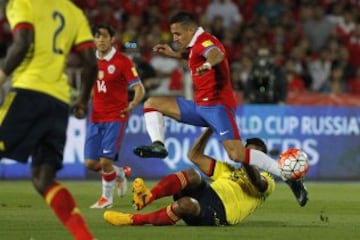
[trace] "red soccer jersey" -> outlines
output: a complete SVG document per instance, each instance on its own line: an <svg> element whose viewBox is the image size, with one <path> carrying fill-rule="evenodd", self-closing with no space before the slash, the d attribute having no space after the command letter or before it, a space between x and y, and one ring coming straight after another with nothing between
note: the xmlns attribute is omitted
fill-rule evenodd
<svg viewBox="0 0 360 240"><path fill-rule="evenodd" d="M120 116L120 111L128 106L128 93L127 89L140 81L137 71L132 61L125 55L113 48L108 55L101 59L98 58L98 74L96 82L94 84L93 91L91 122L127 121L128 116Z"/></svg>
<svg viewBox="0 0 360 240"><path fill-rule="evenodd" d="M188 62L193 81L195 96L195 102L199 105L210 105L223 104L228 107L232 108L236 108L236 102L230 78L230 70L228 61L226 51L222 43L214 36L200 28L199 27L189 45L190 49ZM205 57L208 51L215 47L216 47L225 54L224 60L220 63L216 65L210 70L201 75L196 74L196 69L206 62L206 58Z"/></svg>

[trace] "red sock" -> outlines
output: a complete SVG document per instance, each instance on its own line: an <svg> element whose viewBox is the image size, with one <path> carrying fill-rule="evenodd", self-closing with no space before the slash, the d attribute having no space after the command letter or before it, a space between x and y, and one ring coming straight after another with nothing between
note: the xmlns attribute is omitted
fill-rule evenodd
<svg viewBox="0 0 360 240"><path fill-rule="evenodd" d="M187 174L183 171L172 174L171 174L161 179L156 186L153 187L151 191L152 195L152 199L150 200L154 200L165 196L170 196L176 194L183 189L188 185L188 178Z"/></svg>
<svg viewBox="0 0 360 240"><path fill-rule="evenodd" d="M51 207L58 218L62 223L72 234L76 239L87 240L94 239L86 225L85 221L82 216L79 210L76 206L75 200L70 193L64 186L59 183L55 183L48 188L44 194L44 197L46 201Z"/></svg>
<svg viewBox="0 0 360 240"><path fill-rule="evenodd" d="M180 217L176 215L173 209L173 204L171 204L171 205L151 213L145 214L134 214L133 217L133 221L132 225L142 225L146 224L159 225L172 225L176 223L180 218Z"/></svg>

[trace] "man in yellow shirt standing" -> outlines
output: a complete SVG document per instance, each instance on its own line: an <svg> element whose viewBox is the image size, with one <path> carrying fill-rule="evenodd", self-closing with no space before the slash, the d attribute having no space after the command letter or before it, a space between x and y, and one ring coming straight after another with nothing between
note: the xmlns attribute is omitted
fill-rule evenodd
<svg viewBox="0 0 360 240"><path fill-rule="evenodd" d="M93 39L87 19L81 10L68 0L57 1L35 0L0 0L1 11L6 7L6 15L14 36L13 42L8 50L4 63L0 68L0 88L8 76L12 75L12 88L0 109L0 159L4 157L13 159L19 162L26 163L31 155L32 180L35 188L50 206L60 221L71 233L75 239L83 240L94 239L77 207L74 199L66 187L56 180L56 172L62 168L63 153L66 137L66 131L70 109L70 87L64 72L67 58L71 50L77 51L80 55L84 65L80 94L70 111L78 118L84 118L91 90L97 74L97 64L95 56Z"/></svg>

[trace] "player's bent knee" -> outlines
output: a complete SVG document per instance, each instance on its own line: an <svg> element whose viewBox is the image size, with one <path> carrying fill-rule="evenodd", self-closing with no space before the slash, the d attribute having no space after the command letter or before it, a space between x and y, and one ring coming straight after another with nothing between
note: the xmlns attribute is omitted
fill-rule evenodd
<svg viewBox="0 0 360 240"><path fill-rule="evenodd" d="M147 108L156 108L158 101L156 97L149 97L144 103L144 107Z"/></svg>
<svg viewBox="0 0 360 240"><path fill-rule="evenodd" d="M178 200L177 201L177 205L175 211L176 211L181 214L189 214L197 216L200 212L200 207L199 203L196 199L189 197L183 197Z"/></svg>
<svg viewBox="0 0 360 240"><path fill-rule="evenodd" d="M197 185L201 183L201 177L199 172L194 169L190 168L190 169L185 170L185 172L188 178L188 183L192 185Z"/></svg>

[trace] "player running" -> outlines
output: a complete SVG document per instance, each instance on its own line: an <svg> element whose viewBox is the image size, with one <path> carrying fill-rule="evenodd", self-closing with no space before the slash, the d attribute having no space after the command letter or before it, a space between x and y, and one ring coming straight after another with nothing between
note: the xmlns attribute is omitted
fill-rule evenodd
<svg viewBox="0 0 360 240"><path fill-rule="evenodd" d="M93 87L92 112L87 128L85 147L85 152L86 166L95 171L102 171L102 197L90 208L110 208L113 204L113 189L116 184L118 195L121 197L125 195L127 188L127 178L132 170L128 167L119 168L113 164L121 145L127 122L132 109L138 105L144 97L145 91L134 64L127 56L123 54L113 46L115 39L115 33L112 27L106 24L101 24L94 27L93 32L97 49L96 54L98 61L98 70L97 79ZM128 87L133 88L135 93L132 100L128 103Z"/></svg>
<svg viewBox="0 0 360 240"><path fill-rule="evenodd" d="M68 55L72 49L79 53L83 63L82 82L79 95L72 109L72 113L79 118L84 118L92 86L95 80L97 69L93 39L88 22L83 12L70 1L66 0L58 1L32 0L0 0L1 7L6 3L6 15L13 33L13 42L8 51L3 65L0 69L0 88L8 76L12 75L12 88L0 110L0 159L4 157L13 159L19 162L26 163L31 155L32 182L36 190L53 210L59 220L71 233L76 240L87 240L93 238L78 208L72 195L64 185L55 180L57 171L62 169L63 153L66 137L66 132L69 116L70 88L64 71Z"/></svg>

